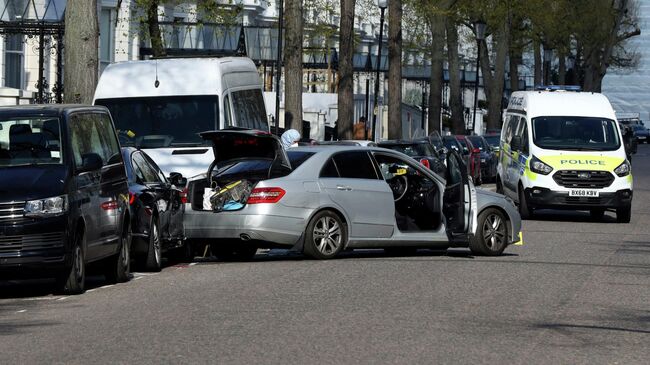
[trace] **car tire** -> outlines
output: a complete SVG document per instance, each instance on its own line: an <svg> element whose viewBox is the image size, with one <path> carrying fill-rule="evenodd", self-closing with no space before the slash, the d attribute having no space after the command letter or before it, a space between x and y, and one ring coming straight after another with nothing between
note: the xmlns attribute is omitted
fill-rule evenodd
<svg viewBox="0 0 650 365"><path fill-rule="evenodd" d="M594 208L590 210L590 215L593 220L600 221L603 219L605 213L605 209L599 208Z"/></svg>
<svg viewBox="0 0 650 365"><path fill-rule="evenodd" d="M144 264L144 270L150 272L160 272L162 265L162 247L159 229L159 225L157 217L153 217L151 222L148 246L146 257Z"/></svg>
<svg viewBox="0 0 650 365"><path fill-rule="evenodd" d="M488 208L480 213L478 217L478 231L469 239L469 246L470 250L474 255L497 256L502 254L508 244L508 233L507 220L505 214L500 210L493 208Z"/></svg>
<svg viewBox="0 0 650 365"><path fill-rule="evenodd" d="M335 257L344 247L347 243L347 228L340 217L332 211L325 210L318 213L312 218L307 226L305 233L304 254L314 259L330 259Z"/></svg>
<svg viewBox="0 0 650 365"><path fill-rule="evenodd" d="M127 282L130 278L130 260L131 232L130 225L126 224L121 234L118 253L109 259L106 264L105 275L107 282L112 283L118 283Z"/></svg>
<svg viewBox="0 0 650 365"><path fill-rule="evenodd" d="M85 276L86 272L85 257L84 237L83 233L79 233L79 237L75 238L75 242L72 251L72 263L71 267L66 269L64 273L57 277L57 291L66 295L75 295L85 293Z"/></svg>
<svg viewBox="0 0 650 365"><path fill-rule="evenodd" d="M522 220L523 219L530 219L532 216L532 210L526 199L525 194L522 188L520 186L519 193L519 200L518 209Z"/></svg>
<svg viewBox="0 0 650 365"><path fill-rule="evenodd" d="M616 214L617 222L620 223L629 223L631 220L631 205L630 207L629 205L624 207L616 209Z"/></svg>
<svg viewBox="0 0 650 365"><path fill-rule="evenodd" d="M239 243L235 245L230 244L218 243L212 243L211 246L211 250L214 256L216 256L219 260L229 262L239 262L248 261L252 260L255 256L257 251L257 246L243 243Z"/></svg>

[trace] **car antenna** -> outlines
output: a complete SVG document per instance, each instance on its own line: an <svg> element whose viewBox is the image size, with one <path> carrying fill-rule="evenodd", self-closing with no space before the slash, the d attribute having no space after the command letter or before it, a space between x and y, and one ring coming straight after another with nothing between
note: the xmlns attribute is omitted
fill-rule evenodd
<svg viewBox="0 0 650 365"><path fill-rule="evenodd" d="M160 84L158 77L157 68L157 59L155 59L155 80L154 84L155 88L158 88Z"/></svg>

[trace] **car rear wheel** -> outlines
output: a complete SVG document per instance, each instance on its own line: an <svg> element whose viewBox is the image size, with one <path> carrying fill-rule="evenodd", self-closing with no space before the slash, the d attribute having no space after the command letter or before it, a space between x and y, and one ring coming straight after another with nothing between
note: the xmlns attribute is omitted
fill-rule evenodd
<svg viewBox="0 0 650 365"><path fill-rule="evenodd" d="M158 220L154 217L152 220L149 238L148 250L144 267L145 271L155 272L159 272L161 269L162 254L162 250L159 229Z"/></svg>
<svg viewBox="0 0 650 365"><path fill-rule="evenodd" d="M130 260L131 232L130 225L126 224L121 235L118 253L107 261L105 272L105 277L109 283L116 283L127 282L130 278Z"/></svg>
<svg viewBox="0 0 650 365"><path fill-rule="evenodd" d="M347 242L347 229L340 217L335 213L327 210L318 213L312 219L307 226L305 234L304 253L308 256L315 259L330 259L335 257L343 248Z"/></svg>
<svg viewBox="0 0 650 365"><path fill-rule="evenodd" d="M472 253L476 255L498 256L502 254L508 243L508 237L507 220L503 212L497 209L489 208L479 214L478 219L478 232L470 239L469 246Z"/></svg>
<svg viewBox="0 0 650 365"><path fill-rule="evenodd" d="M72 252L72 266L65 270L64 274L57 278L57 283L58 291L64 294L69 295L82 294L85 290L85 263L84 240L82 232L79 237L75 239L75 243Z"/></svg>
<svg viewBox="0 0 650 365"><path fill-rule="evenodd" d="M631 219L631 206L624 206L626 207L618 208L616 210L617 222L620 223L629 223Z"/></svg>

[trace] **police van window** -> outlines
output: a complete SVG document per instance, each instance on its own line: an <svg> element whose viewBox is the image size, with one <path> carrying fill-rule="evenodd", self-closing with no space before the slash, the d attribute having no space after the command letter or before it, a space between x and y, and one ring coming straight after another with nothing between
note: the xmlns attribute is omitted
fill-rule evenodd
<svg viewBox="0 0 650 365"><path fill-rule="evenodd" d="M509 119L506 129L504 133L504 142L509 144L511 141L514 131L518 124L519 118L518 116L512 115Z"/></svg>
<svg viewBox="0 0 650 365"><path fill-rule="evenodd" d="M529 140L528 135L527 124L524 118L520 119L522 120L523 129L521 133L520 134L522 142L522 151L521 149L522 154L527 155L529 154Z"/></svg>
<svg viewBox="0 0 650 365"><path fill-rule="evenodd" d="M620 146L620 142L618 134L618 127L615 121L609 119L589 117L556 116L550 117L537 117L532 120L533 143L540 148L559 150L596 151L610 151L617 150Z"/></svg>

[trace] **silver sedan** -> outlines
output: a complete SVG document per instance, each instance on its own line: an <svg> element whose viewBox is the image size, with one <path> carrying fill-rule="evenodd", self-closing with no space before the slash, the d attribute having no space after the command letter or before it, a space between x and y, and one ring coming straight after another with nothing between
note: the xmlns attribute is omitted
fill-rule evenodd
<svg viewBox="0 0 650 365"><path fill-rule="evenodd" d="M517 209L501 195L475 188L468 177L459 156L453 152L448 155L446 177L439 176L416 161L398 152L375 147L333 146L298 147L284 152L274 136L242 131L207 132L203 137L213 141L216 159L204 178L189 182L190 200L186 209L185 229L188 237L211 241L213 252L224 258L250 258L258 247L291 247L311 257L321 259L333 258L344 249L375 248L406 252L421 248L469 247L475 255L500 255L507 246L521 240L521 222ZM206 207L204 194L224 195L219 207ZM229 186L249 186L233 196L226 194ZM237 155L237 146L251 147Z"/></svg>

